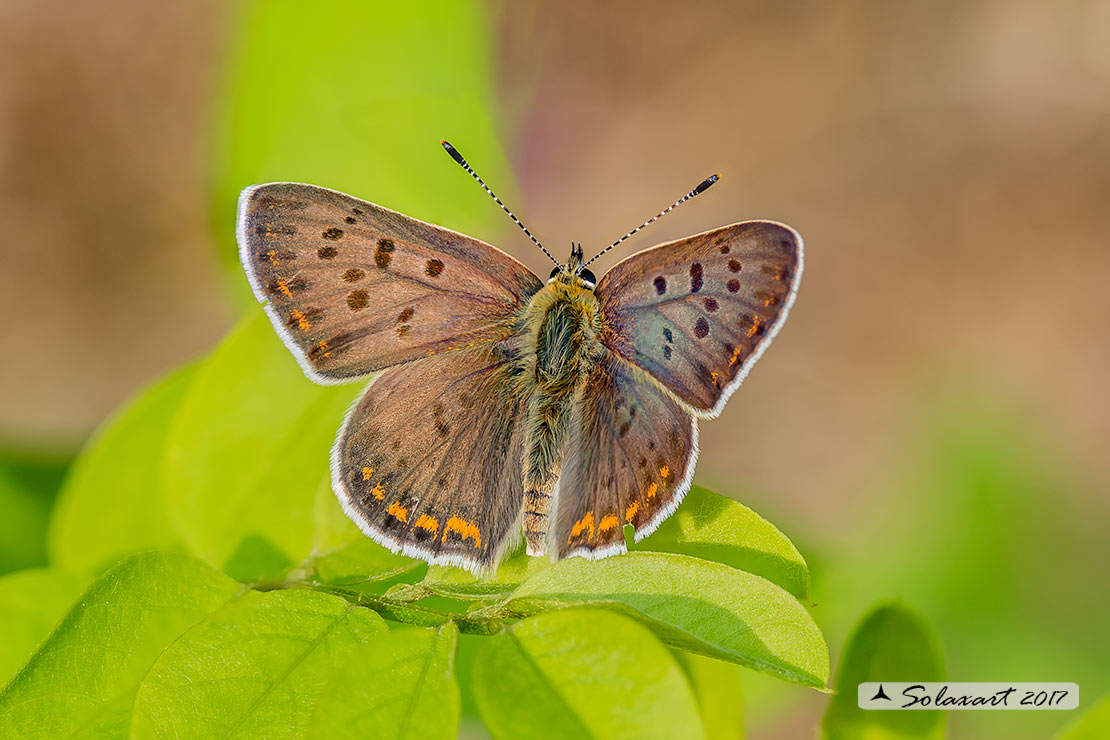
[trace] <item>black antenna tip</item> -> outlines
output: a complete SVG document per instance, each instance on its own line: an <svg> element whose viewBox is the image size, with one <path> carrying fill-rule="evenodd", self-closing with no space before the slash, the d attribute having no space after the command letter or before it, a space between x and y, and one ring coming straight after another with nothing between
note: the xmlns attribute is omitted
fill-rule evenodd
<svg viewBox="0 0 1110 740"><path fill-rule="evenodd" d="M441 145L458 164L465 166L466 162L462 156L455 147L445 140L441 140Z"/></svg>
<svg viewBox="0 0 1110 740"><path fill-rule="evenodd" d="M706 190L720 179L722 175L720 173L716 173L707 178L694 188L691 195L698 195Z"/></svg>

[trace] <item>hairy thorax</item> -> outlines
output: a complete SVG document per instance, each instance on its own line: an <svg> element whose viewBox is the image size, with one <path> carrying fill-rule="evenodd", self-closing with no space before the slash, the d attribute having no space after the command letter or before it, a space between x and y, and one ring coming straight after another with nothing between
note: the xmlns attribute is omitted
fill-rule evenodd
<svg viewBox="0 0 1110 740"><path fill-rule="evenodd" d="M579 382L592 367L603 350L597 337L600 327L599 305L593 291L578 285L570 285L555 281L548 285L535 296L528 306L528 318L535 349L535 378L538 392L560 394L573 391Z"/></svg>
<svg viewBox="0 0 1110 740"><path fill-rule="evenodd" d="M594 292L576 281L553 280L535 295L524 310L522 339L523 347L520 381L527 389L530 400L528 408L525 476L529 485L539 487L553 478L560 461L566 429L576 396L581 390L583 382L605 351L598 338L601 328L599 305Z"/></svg>

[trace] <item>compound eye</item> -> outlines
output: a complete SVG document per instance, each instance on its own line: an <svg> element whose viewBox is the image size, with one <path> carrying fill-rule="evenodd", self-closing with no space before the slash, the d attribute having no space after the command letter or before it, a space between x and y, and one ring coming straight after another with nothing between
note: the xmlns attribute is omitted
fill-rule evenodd
<svg viewBox="0 0 1110 740"><path fill-rule="evenodd" d="M596 278L594 274L591 270L586 269L582 269L579 274L579 277L584 281L592 285L596 285Z"/></svg>
<svg viewBox="0 0 1110 740"><path fill-rule="evenodd" d="M549 276L549 280L556 277L561 271L563 269L560 267L555 267L551 272Z"/></svg>

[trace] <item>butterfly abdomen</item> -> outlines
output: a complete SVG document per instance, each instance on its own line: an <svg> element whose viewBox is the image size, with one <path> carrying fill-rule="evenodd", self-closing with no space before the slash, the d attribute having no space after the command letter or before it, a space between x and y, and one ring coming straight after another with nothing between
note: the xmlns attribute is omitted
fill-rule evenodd
<svg viewBox="0 0 1110 740"><path fill-rule="evenodd" d="M536 296L528 307L528 322L533 342L532 393L528 409L524 469L525 488L524 527L529 554L543 555L551 507L551 499L564 451L564 442L571 408L584 378L590 371L603 351L597 340L599 321L598 304L591 290L555 282L549 285Z"/></svg>

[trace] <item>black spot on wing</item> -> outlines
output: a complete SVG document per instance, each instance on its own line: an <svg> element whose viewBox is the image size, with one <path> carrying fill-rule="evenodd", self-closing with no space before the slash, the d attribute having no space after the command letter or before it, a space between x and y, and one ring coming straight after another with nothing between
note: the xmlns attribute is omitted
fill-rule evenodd
<svg viewBox="0 0 1110 740"><path fill-rule="evenodd" d="M703 266L699 263L693 263L690 267L689 273L691 280L691 293L696 293L701 290L703 283Z"/></svg>
<svg viewBox="0 0 1110 740"><path fill-rule="evenodd" d="M368 293L364 290L351 291L347 298L347 304L352 311L364 308L368 305Z"/></svg>
<svg viewBox="0 0 1110 740"><path fill-rule="evenodd" d="M375 263L378 267L384 269L388 267L392 259L392 255L395 250L395 245L392 239L382 238L378 242L374 257Z"/></svg>

